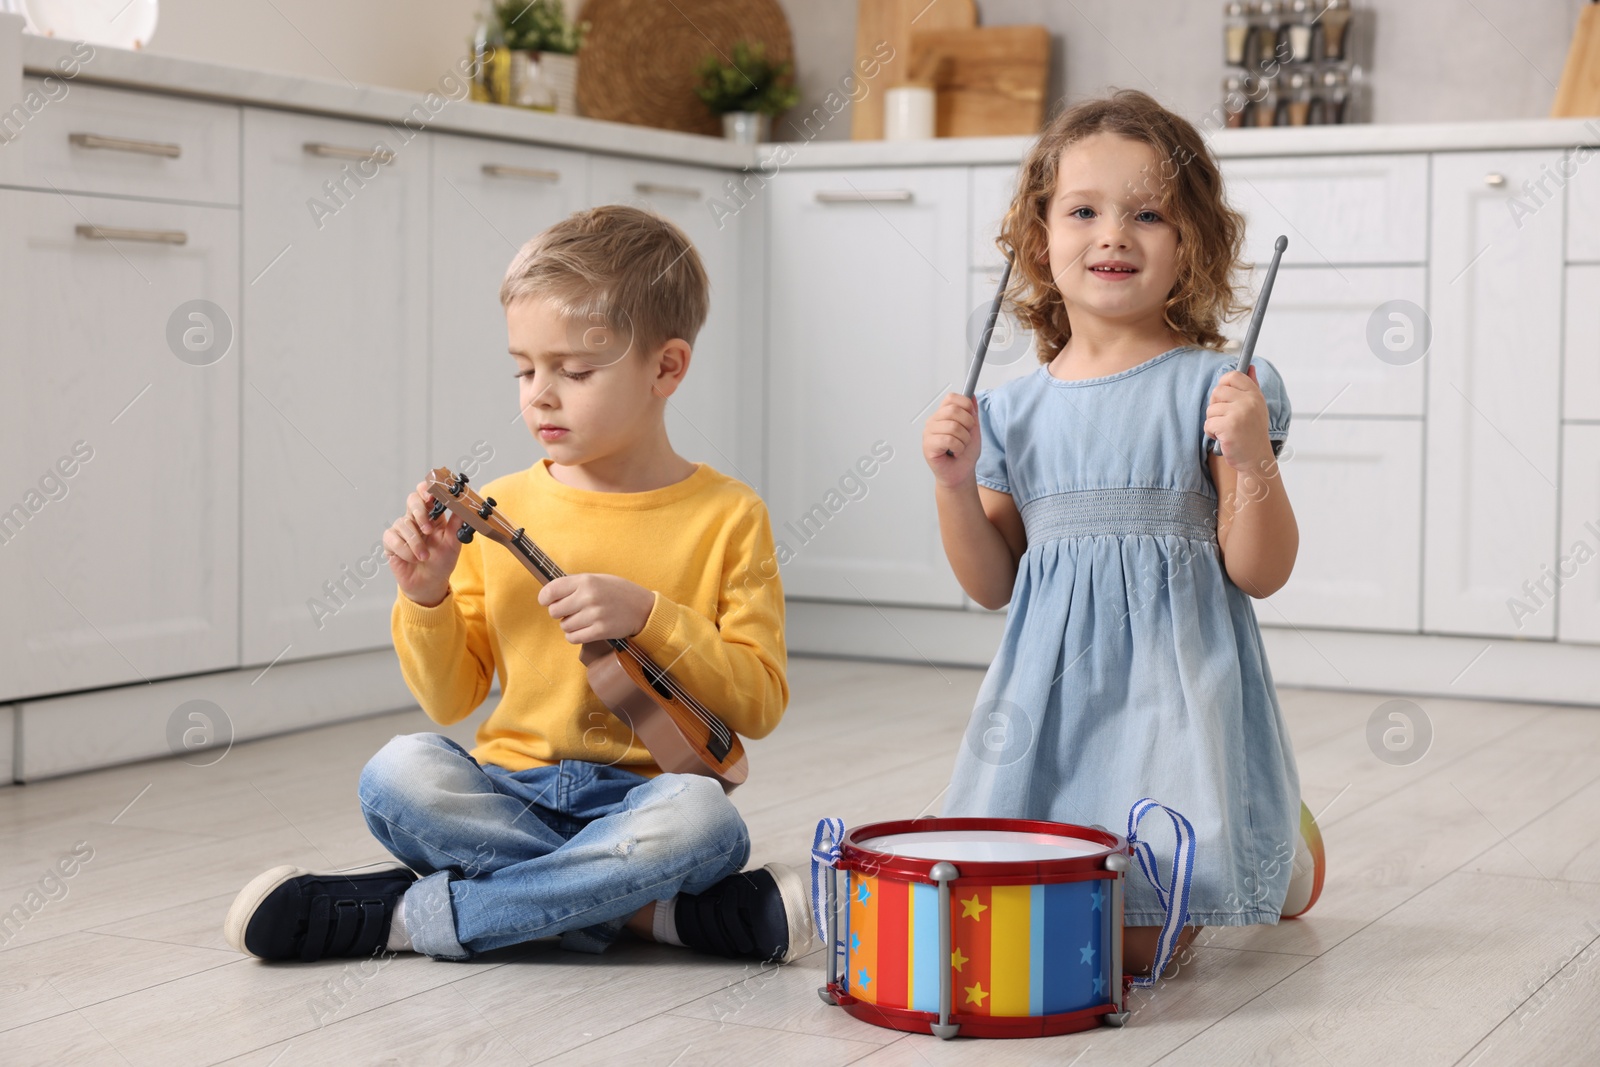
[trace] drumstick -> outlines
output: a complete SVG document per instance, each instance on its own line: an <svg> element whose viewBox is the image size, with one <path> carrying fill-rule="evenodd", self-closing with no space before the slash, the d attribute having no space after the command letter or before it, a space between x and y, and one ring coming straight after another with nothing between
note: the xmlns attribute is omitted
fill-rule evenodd
<svg viewBox="0 0 1600 1067"><path fill-rule="evenodd" d="M1288 243L1286 235L1280 235L1275 243L1274 254L1264 281L1260 295L1247 330L1241 354L1235 369L1241 373L1248 371L1266 307L1269 300L1280 261ZM1220 448L1215 437L1207 440L1207 451L1213 455L1220 454Z"/></svg>
<svg viewBox="0 0 1600 1067"><path fill-rule="evenodd" d="M996 324L1008 283L1013 263L1008 257L995 296L989 312L982 335L969 371L963 395L968 398L974 397L976 386ZM950 450L946 449L945 456L954 456Z"/></svg>

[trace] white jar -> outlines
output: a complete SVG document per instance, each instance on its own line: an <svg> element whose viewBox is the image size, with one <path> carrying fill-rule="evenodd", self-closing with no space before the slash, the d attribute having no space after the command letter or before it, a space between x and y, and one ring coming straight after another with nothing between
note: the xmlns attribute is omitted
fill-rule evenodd
<svg viewBox="0 0 1600 1067"><path fill-rule="evenodd" d="M936 93L933 87L907 85L887 88L884 97L884 135L886 140L912 140L933 138L935 134Z"/></svg>

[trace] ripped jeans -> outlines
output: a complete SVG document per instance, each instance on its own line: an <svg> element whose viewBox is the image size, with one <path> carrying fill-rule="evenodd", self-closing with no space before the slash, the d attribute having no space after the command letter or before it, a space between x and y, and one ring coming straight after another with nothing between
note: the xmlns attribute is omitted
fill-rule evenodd
<svg viewBox="0 0 1600 1067"><path fill-rule="evenodd" d="M665 773L651 779L621 768L573 760L517 772L476 761L464 748L441 734L421 733L394 736L363 768L358 791L365 818L374 835L397 859L422 876L405 894L404 923L415 950L435 958L462 960L480 952L559 933L563 948L600 953L616 939L627 919L645 905L680 893L698 893L741 869L751 853L747 827L716 781L703 776Z"/></svg>

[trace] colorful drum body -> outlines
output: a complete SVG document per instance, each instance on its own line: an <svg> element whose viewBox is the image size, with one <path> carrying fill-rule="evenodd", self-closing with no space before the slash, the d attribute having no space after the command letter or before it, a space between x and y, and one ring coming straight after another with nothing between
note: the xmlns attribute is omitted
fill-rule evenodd
<svg viewBox="0 0 1600 1067"><path fill-rule="evenodd" d="M1039 1036L1064 1033L1124 1019L1122 965L1122 876L1130 867L1126 839L1097 828L1028 820L925 818L860 826L845 836L827 900L832 943L843 942L832 961L826 996L857 1017L881 1026L942 1036Z"/></svg>

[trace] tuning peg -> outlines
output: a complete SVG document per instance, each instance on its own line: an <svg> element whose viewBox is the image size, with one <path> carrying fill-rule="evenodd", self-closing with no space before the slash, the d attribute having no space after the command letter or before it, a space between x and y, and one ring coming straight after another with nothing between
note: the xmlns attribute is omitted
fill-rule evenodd
<svg viewBox="0 0 1600 1067"><path fill-rule="evenodd" d="M469 481L468 476L464 473L458 473L450 487L450 491L453 496L460 496Z"/></svg>
<svg viewBox="0 0 1600 1067"><path fill-rule="evenodd" d="M479 510L478 513L481 518L488 519L492 513L492 509L497 504L494 498L490 497L485 499L484 504Z"/></svg>
<svg viewBox="0 0 1600 1067"><path fill-rule="evenodd" d="M469 523L463 522L456 534L457 539L463 544L469 544L473 539L475 531Z"/></svg>
<svg viewBox="0 0 1600 1067"><path fill-rule="evenodd" d="M443 514L446 509L446 505L440 500L436 499L434 503L430 508L428 514L429 518L436 520Z"/></svg>

